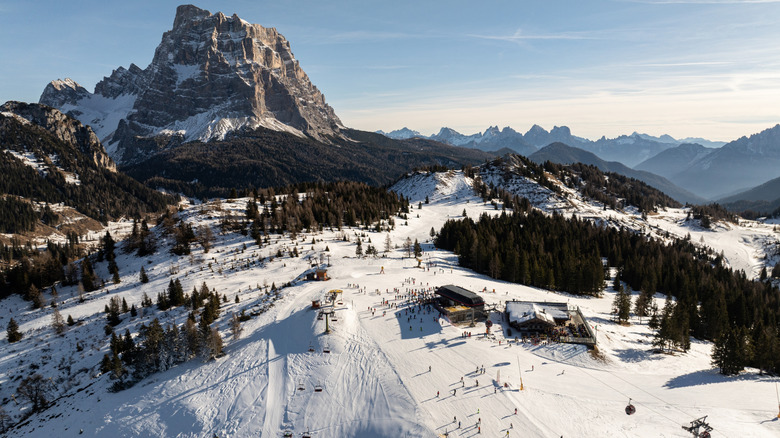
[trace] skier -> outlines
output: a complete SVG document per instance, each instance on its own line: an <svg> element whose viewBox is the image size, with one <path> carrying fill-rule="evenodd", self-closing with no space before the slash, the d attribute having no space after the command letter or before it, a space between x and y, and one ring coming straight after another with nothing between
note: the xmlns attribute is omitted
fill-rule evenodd
<svg viewBox="0 0 780 438"><path fill-rule="evenodd" d="M515 408L515 412L514 410L515 415L517 415L517 408Z"/></svg>
<svg viewBox="0 0 780 438"><path fill-rule="evenodd" d="M439 390L438 392L437 390L437 396L436 397L438 398L440 394Z"/></svg>

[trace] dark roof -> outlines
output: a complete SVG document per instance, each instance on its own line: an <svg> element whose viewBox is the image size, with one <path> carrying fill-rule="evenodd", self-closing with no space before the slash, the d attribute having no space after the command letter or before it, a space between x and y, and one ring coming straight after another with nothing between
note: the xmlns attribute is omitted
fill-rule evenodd
<svg viewBox="0 0 780 438"><path fill-rule="evenodd" d="M478 295L461 287L453 285L440 286L436 291L437 294L468 307L476 307L484 305L484 300Z"/></svg>

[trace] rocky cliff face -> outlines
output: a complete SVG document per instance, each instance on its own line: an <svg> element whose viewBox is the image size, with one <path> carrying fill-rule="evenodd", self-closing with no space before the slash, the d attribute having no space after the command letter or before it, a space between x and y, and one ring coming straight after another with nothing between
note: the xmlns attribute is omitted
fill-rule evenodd
<svg viewBox="0 0 780 438"><path fill-rule="evenodd" d="M343 126L320 92L311 82L294 57L288 41L274 29L248 23L235 15L228 17L220 12L214 14L190 5L178 6L172 30L165 32L150 65L143 70L133 64L127 69L120 67L96 85L93 95L71 80L51 82L42 95L40 102L57 108L94 127L112 157L121 163L137 162L169 144L193 140L222 139L229 133L259 126L322 140L338 135Z"/></svg>
<svg viewBox="0 0 780 438"><path fill-rule="evenodd" d="M87 126L55 109L41 105L10 101L0 106L0 113L6 116L14 117L20 120L25 120L46 130L56 138L65 142L77 149L98 168L103 168L115 172L116 166L104 149L95 133Z"/></svg>

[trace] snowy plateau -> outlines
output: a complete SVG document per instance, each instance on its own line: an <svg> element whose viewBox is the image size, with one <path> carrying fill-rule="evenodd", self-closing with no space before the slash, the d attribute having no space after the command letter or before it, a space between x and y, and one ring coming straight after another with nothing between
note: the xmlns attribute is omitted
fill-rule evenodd
<svg viewBox="0 0 780 438"><path fill-rule="evenodd" d="M682 427L705 415L715 437L780 437L776 388L779 379L749 369L735 377L723 377L711 364L712 343L694 340L687 354L654 354L647 322L632 318L628 326L615 324L611 312L614 292L606 286L601 298L583 297L498 281L459 267L456 255L432 247L429 230L439 229L446 220L502 212L473 194L473 181L460 171L409 174L391 189L410 198L412 208L407 221L396 218L397 225L389 234L394 249L385 254L381 250L388 233L358 229L328 230L273 237L260 249L251 238L237 233L218 233L221 218L229 214L243 216L247 198L181 205L180 217L195 226L212 226L216 239L208 254L197 246L189 256L173 256L158 227L158 252L144 259L116 251L122 282L87 294L81 303L75 287L60 287L57 306L63 317L72 316L77 323L58 336L51 327L52 307L29 311L29 304L16 295L0 302L0 326L5 327L13 314L25 337L10 345L5 331L0 332L0 399L15 424L6 437L282 437L288 430L293 436L336 437L691 437ZM119 297L141 309L136 317L123 316L115 332L137 334L139 325L158 317L163 325L185 322L187 310L179 307L165 312L139 306L144 293L153 298L175 277L187 292L204 283L226 297L217 325L225 341L224 356L206 363L199 358L150 376L125 391L111 392L112 380L99 372L101 359L109 349L104 308L112 297ZM528 198L535 207L551 213L555 210L609 226L622 226L659 237L691 235L691 240L722 253L731 266L755 277L764 263L777 258L778 235L770 222L717 223L708 231L685 219L686 209L664 209L644 220L636 210L607 210L561 185L562 196L522 178L502 182L499 174L482 173L482 179ZM573 344L534 345L514 342L496 312L491 336L484 336L485 326L452 325L434 312L413 313L403 296L451 283L481 294L487 304L502 309L506 300L551 301L577 307L597 330L598 352ZM23 420L31 407L13 395L22 378L34 372L51 379L55 388L52 406ZM343 291L328 333L311 304L335 288ZM230 335L228 315L244 311L251 316L237 340ZM422 242L424 269L401 248L407 237ZM312 264L328 264L329 282L303 281ZM380 248L380 257L356 258L356 239ZM97 276L110 279L105 262L96 264ZM137 278L143 265L151 281L143 285ZM629 416L623 411L630 399L637 412ZM295 248L300 257L275 256ZM282 286L276 294L268 290L271 284ZM660 307L666 297L655 295Z"/></svg>

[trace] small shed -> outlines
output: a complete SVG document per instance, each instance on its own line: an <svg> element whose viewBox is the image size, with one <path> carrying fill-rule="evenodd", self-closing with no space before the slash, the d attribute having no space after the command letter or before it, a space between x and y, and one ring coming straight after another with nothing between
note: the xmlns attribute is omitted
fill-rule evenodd
<svg viewBox="0 0 780 438"><path fill-rule="evenodd" d="M326 281L330 279L329 275L328 277L327 269L322 268L318 268L315 272L316 280L319 281Z"/></svg>

